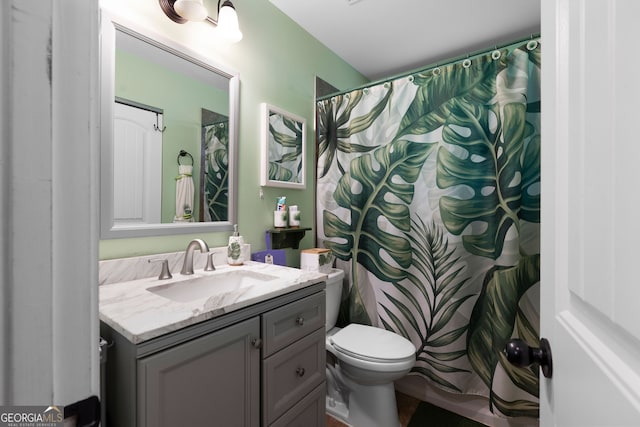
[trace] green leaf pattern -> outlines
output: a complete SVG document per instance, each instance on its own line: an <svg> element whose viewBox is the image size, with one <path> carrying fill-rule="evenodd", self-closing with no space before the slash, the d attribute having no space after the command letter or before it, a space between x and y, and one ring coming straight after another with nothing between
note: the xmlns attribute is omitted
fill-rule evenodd
<svg viewBox="0 0 640 427"><path fill-rule="evenodd" d="M538 368L516 369L507 362L502 351L507 340L517 336L533 345L538 345L539 300L534 300L539 283L540 161L540 42L531 52L524 44L501 48L497 59L489 53L472 58L470 68L454 63L318 102L318 197L318 240L333 252L340 266L347 271L351 284L342 321L370 324L392 330L410 339L416 347L416 364L412 372L448 391L488 396L491 409L507 416L538 416Z"/></svg>
<svg viewBox="0 0 640 427"><path fill-rule="evenodd" d="M408 240L394 233L385 230L378 224L385 223L388 227L407 232L410 228L409 206L413 197L413 183L417 178L425 160L433 148L433 144L426 144L398 141L379 147L372 155L363 155L351 161L349 172L340 179L333 195L339 206L350 211L350 220L345 221L330 211L324 211L324 229L327 237L338 238L339 241L329 240L325 242L326 247L332 249L337 258L345 261L354 259L351 276L356 282L360 273L356 266L360 265L379 279L388 282L402 280L406 274L405 269L411 265L411 246ZM358 287L353 287L350 296L351 320L370 325L371 321L361 291ZM390 258L389 262L380 256L383 252Z"/></svg>
<svg viewBox="0 0 640 427"><path fill-rule="evenodd" d="M269 162L268 175L270 180L290 182L302 182L302 167L303 163L302 154L302 144L303 134L302 123L277 113L272 112L269 117L269 124L268 133L269 143L268 164Z"/></svg>
<svg viewBox="0 0 640 427"><path fill-rule="evenodd" d="M208 125L203 128L205 151L205 172L204 195L206 202L207 220L214 221L227 221L228 215L228 121Z"/></svg>

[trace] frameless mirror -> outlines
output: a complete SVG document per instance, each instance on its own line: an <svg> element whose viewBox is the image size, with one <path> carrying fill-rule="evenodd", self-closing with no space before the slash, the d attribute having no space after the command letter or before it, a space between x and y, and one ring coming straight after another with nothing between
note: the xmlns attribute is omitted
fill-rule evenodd
<svg viewBox="0 0 640 427"><path fill-rule="evenodd" d="M103 13L101 33L101 94L102 98L101 137L101 238L134 237L232 230L237 220L237 121L239 106L239 78L236 72L223 69L186 48L155 34L150 34L120 20L114 20Z"/></svg>

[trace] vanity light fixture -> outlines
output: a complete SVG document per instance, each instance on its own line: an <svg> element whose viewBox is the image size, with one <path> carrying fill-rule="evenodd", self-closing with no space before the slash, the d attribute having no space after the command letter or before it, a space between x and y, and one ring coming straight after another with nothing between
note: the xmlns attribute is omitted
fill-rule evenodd
<svg viewBox="0 0 640 427"><path fill-rule="evenodd" d="M237 13L233 4L230 0L218 0L218 14L217 19L211 18L203 4L203 0L159 0L160 7L167 16L172 20L177 23L183 24L189 21L205 20L217 27L217 32L224 38L232 43L238 42L242 39L243 35L239 28Z"/></svg>
<svg viewBox="0 0 640 427"><path fill-rule="evenodd" d="M182 17L190 21L201 21L207 18L208 14L206 9L203 4L203 0L176 0L173 6L176 12Z"/></svg>
<svg viewBox="0 0 640 427"><path fill-rule="evenodd" d="M221 4L222 0L218 0L218 17L217 21L208 16L206 20L217 26L217 30L221 36L230 42L233 43L240 41L243 37L243 35L239 28L238 17L235 8L230 0L226 0Z"/></svg>

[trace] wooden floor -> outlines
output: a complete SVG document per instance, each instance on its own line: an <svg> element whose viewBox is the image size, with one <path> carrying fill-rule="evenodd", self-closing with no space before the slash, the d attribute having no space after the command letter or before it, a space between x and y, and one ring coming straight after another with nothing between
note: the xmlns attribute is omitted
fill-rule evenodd
<svg viewBox="0 0 640 427"><path fill-rule="evenodd" d="M396 392L396 399L397 403L400 422L402 427L406 427L408 424L420 401L414 398L398 392ZM328 415L326 417L326 427L345 427L345 424Z"/></svg>

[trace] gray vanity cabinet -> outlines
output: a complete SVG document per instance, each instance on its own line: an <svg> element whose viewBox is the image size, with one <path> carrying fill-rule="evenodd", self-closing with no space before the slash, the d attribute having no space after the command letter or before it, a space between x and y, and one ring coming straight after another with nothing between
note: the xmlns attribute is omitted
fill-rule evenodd
<svg viewBox="0 0 640 427"><path fill-rule="evenodd" d="M164 335L136 345L101 321L101 335L113 344L108 350L105 375L106 394L102 397L107 411L107 427L239 426L310 427L325 425L325 300L324 283L318 283Z"/></svg>
<svg viewBox="0 0 640 427"><path fill-rule="evenodd" d="M254 344L259 335L260 323L258 318L253 318L142 359L138 361L139 407L140 425L159 427L192 426L259 426L259 416L260 412L259 393L260 352Z"/></svg>

